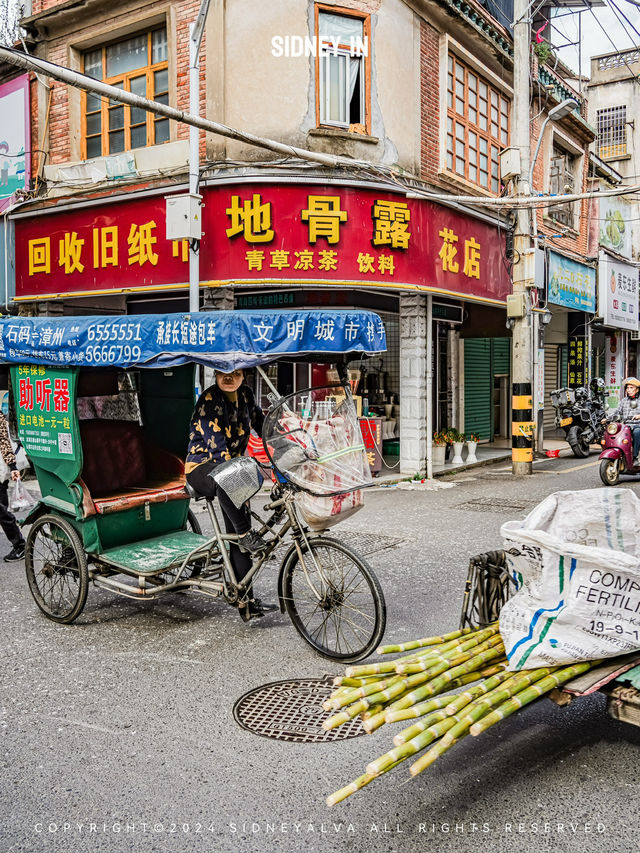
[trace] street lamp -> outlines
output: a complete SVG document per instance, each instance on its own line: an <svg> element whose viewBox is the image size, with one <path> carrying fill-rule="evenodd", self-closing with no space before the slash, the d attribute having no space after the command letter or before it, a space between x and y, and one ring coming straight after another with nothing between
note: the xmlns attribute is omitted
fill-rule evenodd
<svg viewBox="0 0 640 853"><path fill-rule="evenodd" d="M535 151L531 162L529 174L529 187L532 191L533 181L533 174L534 168L539 152L547 123L550 121L558 121L562 119L579 107L578 101L573 98L567 98L549 111L543 122L538 139Z"/></svg>

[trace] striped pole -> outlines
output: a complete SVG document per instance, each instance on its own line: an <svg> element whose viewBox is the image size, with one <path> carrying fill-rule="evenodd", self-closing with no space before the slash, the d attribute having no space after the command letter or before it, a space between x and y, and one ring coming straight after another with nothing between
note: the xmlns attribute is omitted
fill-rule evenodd
<svg viewBox="0 0 640 853"><path fill-rule="evenodd" d="M530 382L512 383L512 474L530 474L533 455L532 445L534 427L533 416L532 386Z"/></svg>

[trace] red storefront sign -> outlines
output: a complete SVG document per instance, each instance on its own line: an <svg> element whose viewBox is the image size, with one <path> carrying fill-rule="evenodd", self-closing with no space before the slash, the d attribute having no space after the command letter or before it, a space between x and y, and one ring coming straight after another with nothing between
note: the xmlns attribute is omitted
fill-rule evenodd
<svg viewBox="0 0 640 853"><path fill-rule="evenodd" d="M237 184L204 189L203 236L200 252L200 277L202 284L335 284L426 290L502 303L511 287L503 261L504 233L487 223L421 199L406 199L404 195L340 186ZM186 241L166 240L164 197L156 195L16 219L16 299L101 292L118 292L188 286L188 254Z"/></svg>

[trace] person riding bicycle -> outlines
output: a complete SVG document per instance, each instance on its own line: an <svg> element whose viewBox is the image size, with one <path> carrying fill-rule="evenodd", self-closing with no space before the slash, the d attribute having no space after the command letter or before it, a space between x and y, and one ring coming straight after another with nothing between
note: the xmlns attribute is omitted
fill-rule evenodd
<svg viewBox="0 0 640 853"><path fill-rule="evenodd" d="M241 368L228 373L216 371L214 385L206 389L199 397L192 416L185 468L187 482L199 494L209 497L218 497L227 533L235 533L240 536L238 543L230 546L230 558L237 580L241 581L252 567L251 555L263 549L266 544L263 538L251 528L249 501L238 508L226 493L212 478L216 466L244 454L252 428L260 435L265 416L256 403L251 389L243 383L244 373ZM246 599L239 607L241 617L245 620L263 616L265 612L276 609L274 605L267 605L254 598L250 587Z"/></svg>
<svg viewBox="0 0 640 853"><path fill-rule="evenodd" d="M607 421L618 421L631 427L633 442L633 458L636 460L640 451L640 380L634 377L627 377L622 384L625 396L621 398L619 405L606 418Z"/></svg>

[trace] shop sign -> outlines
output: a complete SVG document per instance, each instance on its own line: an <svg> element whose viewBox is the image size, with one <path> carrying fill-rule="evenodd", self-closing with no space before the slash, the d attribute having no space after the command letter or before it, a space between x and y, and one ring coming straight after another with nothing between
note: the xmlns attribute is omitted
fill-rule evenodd
<svg viewBox="0 0 640 853"><path fill-rule="evenodd" d="M235 184L203 188L203 238L200 248L200 278L203 285L328 285L364 286L428 291L503 304L511 286L503 260L505 234L492 225L428 201L373 190L340 186ZM18 299L71 295L85 293L167 289L188 286L188 242L166 240L164 196L156 195L28 217L16 216L16 295Z"/></svg>
<svg viewBox="0 0 640 853"><path fill-rule="evenodd" d="M587 356L587 339L583 336L570 336L568 342L568 384L570 388L582 387L587 384L587 365L588 361Z"/></svg>
<svg viewBox="0 0 640 853"><path fill-rule="evenodd" d="M25 154L30 151L30 136L29 75L25 74L14 79L7 83L0 85L0 114L11 119L4 122L0 136L0 214L9 207L17 189L28 189L30 176L29 163L30 157Z"/></svg>
<svg viewBox="0 0 640 853"><path fill-rule="evenodd" d="M596 302L596 274L595 269L551 251L548 256L548 301L554 304L595 314Z"/></svg>
<svg viewBox="0 0 640 853"><path fill-rule="evenodd" d="M639 271L638 267L616 261L601 251L599 267L599 311L604 320L604 325L622 329L637 331L639 327Z"/></svg>
<svg viewBox="0 0 640 853"><path fill-rule="evenodd" d="M19 365L17 369L16 388L16 414L20 438L27 454L59 459L71 459L74 453L70 406L70 371L58 371L39 365Z"/></svg>
<svg viewBox="0 0 640 853"><path fill-rule="evenodd" d="M629 203L622 199L605 197L600 200L600 226L599 241L600 245L630 259L632 244L631 223L634 217Z"/></svg>
<svg viewBox="0 0 640 853"><path fill-rule="evenodd" d="M618 406L620 399L620 392L623 368L622 333L616 332L614 333L605 335L605 376L604 378L608 395L607 404L610 408L614 408Z"/></svg>
<svg viewBox="0 0 640 853"><path fill-rule="evenodd" d="M545 352L544 348L538 348L537 359L536 384L537 411L543 411L545 406L544 383L544 362Z"/></svg>

